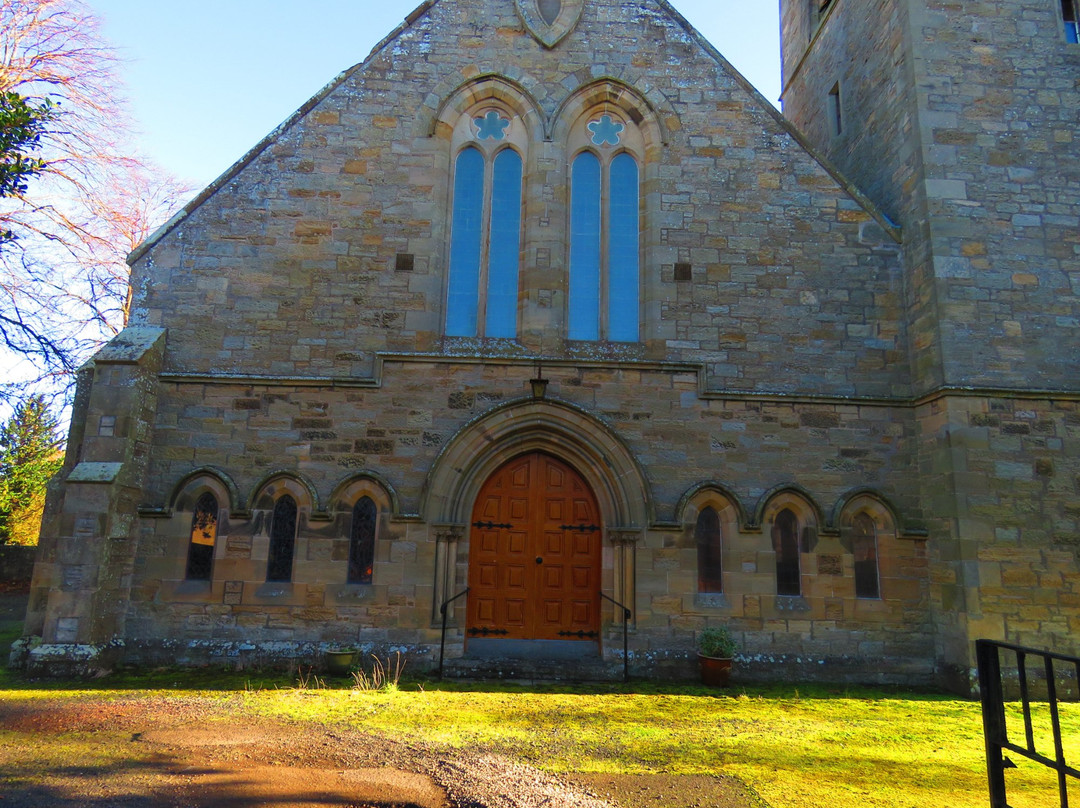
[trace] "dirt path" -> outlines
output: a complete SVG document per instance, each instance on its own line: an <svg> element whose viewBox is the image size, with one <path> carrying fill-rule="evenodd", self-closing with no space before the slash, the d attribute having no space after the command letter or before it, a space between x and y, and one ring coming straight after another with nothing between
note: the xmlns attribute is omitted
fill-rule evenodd
<svg viewBox="0 0 1080 808"><path fill-rule="evenodd" d="M499 757L438 753L412 744L389 741L350 730L301 724L293 725L249 717L225 703L194 697L66 698L0 698L0 808L166 808L313 808L332 805L366 808L745 808L759 804L735 781L711 777L582 775L561 779Z"/></svg>
<svg viewBox="0 0 1080 808"><path fill-rule="evenodd" d="M738 781L723 777L663 775L577 775L561 778L491 755L449 754L344 729L251 718L227 703L193 696L114 698L95 696L60 697L43 692L41 698L0 695L0 808L323 808L330 805L340 808L755 808L761 805ZM20 624L25 611L26 593L0 592L0 632ZM6 663L6 643L0 649Z"/></svg>

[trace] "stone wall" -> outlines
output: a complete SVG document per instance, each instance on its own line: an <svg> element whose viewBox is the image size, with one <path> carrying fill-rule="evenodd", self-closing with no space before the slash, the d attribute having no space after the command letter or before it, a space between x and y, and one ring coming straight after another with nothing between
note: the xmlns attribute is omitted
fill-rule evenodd
<svg viewBox="0 0 1080 808"><path fill-rule="evenodd" d="M244 663L308 659L329 642L402 649L430 663L439 603L467 585L472 500L486 477L517 452L546 451L571 465L593 486L603 517L602 587L634 609L631 651L642 670L686 666L695 631L712 622L728 623L743 641L745 663L775 677L925 682L934 672L933 542L928 545L919 458L928 440L912 398L905 259L889 220L847 180L804 148L802 137L663 1L587 0L577 26L550 51L526 32L511 0L442 0L427 7L248 155L133 258L133 329L165 335L143 356L117 368L106 351L89 373L71 440L73 458L116 465L111 479L69 477L52 498L49 549L38 568L29 624L51 644L120 642L129 660ZM583 116L607 110L626 119L642 161L640 342L580 342L567 339L569 168ZM508 116L524 162L524 206L517 339L444 338L452 176L460 130L486 104ZM348 584L345 553L352 503L363 492L380 508L373 583ZM270 510L286 490L300 511L293 580L267 583ZM694 524L703 506L723 512L724 592L698 594ZM194 502L211 491L219 505L213 574L208 582L185 576ZM777 597L773 520L784 507L800 517L800 596ZM851 518L870 513L876 528L882 598L855 597ZM605 654L621 654L621 628L609 608L603 618ZM126 394L136 417L103 435L102 416L116 413ZM452 615L451 653L462 652L461 612ZM544 399L529 396L528 380L541 372L548 383Z"/></svg>
<svg viewBox="0 0 1080 808"><path fill-rule="evenodd" d="M706 388L876 396L902 395L908 391L902 286L895 246L862 205L804 151L770 106L662 5L587 2L580 25L551 53L525 33L509 0L482 4L440 1L275 135L133 265L136 320L170 328L166 372L370 377L377 352L446 351L475 354L544 352L707 363ZM464 344L443 338L450 169L449 124L440 119L463 85L475 96L509 91L469 80L490 73L503 74L539 107L524 115L531 134L526 166L526 209L518 343ZM567 185L566 107L588 86L620 88L620 101L658 137L644 164L642 339L638 346L566 344ZM398 253L414 256L411 271L396 271Z"/></svg>
<svg viewBox="0 0 1080 808"><path fill-rule="evenodd" d="M904 227L911 302L919 307L912 323L917 379L954 385L1063 390L1080 369L1080 351L1060 349L1074 343L1080 317L1080 277L1075 248L1080 217L1080 192L1068 168L1076 153L1077 99L1073 78L1080 61L1080 48L1065 42L1058 0L1017 0L965 3L960 14L953 3L930 0L836 0L804 56L796 44L786 49L784 112L878 204ZM844 101L844 133L831 135L825 97L837 81ZM785 20L795 17L804 0L785 2ZM940 356L920 353L939 340Z"/></svg>
<svg viewBox="0 0 1080 808"><path fill-rule="evenodd" d="M1080 48L1065 42L1058 0L952 3L929 0L836 0L817 33L807 38L799 17L802 1L783 2L785 27L785 113L882 207L902 224L915 390L927 394L918 407L922 502L930 533L932 600L937 623L938 658L969 686L975 638L1005 639L1074 653L1078 601L1075 596L1078 495L1074 461L1077 364L1080 360L1077 234L1080 221L1080 187L1065 165L1075 162L1076 76ZM831 133L825 95L837 81L844 101L844 132Z"/></svg>
<svg viewBox="0 0 1080 808"><path fill-rule="evenodd" d="M131 636L163 643L174 636L195 639L195 652L226 657L269 644L350 642L381 649L405 648L427 660L437 640L439 510L431 499L433 480L449 446L479 420L527 401L528 362L460 363L448 358L387 361L378 390L343 390L210 384L174 386L159 410L156 434L160 457L148 488L140 539L129 623ZM748 660L763 671L796 658L834 661L844 672L816 674L898 682L931 675L933 635L929 625L927 559L924 534L910 531L918 512L917 485L909 471L915 440L913 411L888 406L701 399L697 375L687 369L562 361L545 368L549 406L574 407L614 434L645 472L639 496L647 506L648 520L633 531L631 593L635 615L631 649L638 659L686 658L696 630L718 620L737 630ZM382 508L373 585L346 586L344 554L333 547L347 536L348 500L337 497L344 481L357 474L372 479ZM258 503L274 481L274 469L287 468L303 482L290 484L302 507L294 581L285 587L265 583L269 516ZM188 478L193 466L228 477L221 504L232 515L219 524L213 583L183 581L193 499L199 476ZM852 551L842 523L854 492L870 495L881 518L881 600L855 598ZM816 534L803 559L805 595L795 600L775 596L775 553L769 531L777 501L791 501ZM703 502L717 502L730 516L724 527L725 595L698 597L694 519ZM605 540L604 589L615 592L625 574L615 521ZM462 532L448 596L467 586L468 526ZM608 470L599 464L578 467L603 500ZM617 653L622 639L614 623L605 636L609 654ZM491 440L474 439L477 458L491 451ZM459 623L450 639L460 644Z"/></svg>

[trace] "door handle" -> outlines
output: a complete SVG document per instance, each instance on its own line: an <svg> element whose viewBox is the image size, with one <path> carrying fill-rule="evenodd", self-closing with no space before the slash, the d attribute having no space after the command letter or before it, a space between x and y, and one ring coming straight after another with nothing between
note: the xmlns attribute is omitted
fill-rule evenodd
<svg viewBox="0 0 1080 808"><path fill-rule="evenodd" d="M539 556L535 559L537 565L539 565L543 563L543 558Z"/></svg>

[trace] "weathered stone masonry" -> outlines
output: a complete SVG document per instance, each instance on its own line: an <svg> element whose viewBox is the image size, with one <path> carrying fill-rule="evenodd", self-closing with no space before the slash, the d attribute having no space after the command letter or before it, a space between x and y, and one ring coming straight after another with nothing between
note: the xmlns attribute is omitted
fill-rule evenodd
<svg viewBox="0 0 1080 808"><path fill-rule="evenodd" d="M602 592L632 607L631 654L636 671L688 674L695 632L711 623L727 623L741 639L743 668L774 677L919 682L967 673L969 639L986 634L1046 645L1078 629L1076 403L1064 375L1080 355L1067 328L1021 371L1044 326L1039 272L1008 273L960 306L958 291L996 244L990 236L955 243L972 268L931 285L941 248L927 202L916 142L897 142L919 113L905 67L878 73L879 105L846 73L838 77L880 133L878 149L822 135L814 104L849 49L875 43L872 59L907 53L903 4L880 9L890 23L860 42L854 13L837 0L820 29L784 2L786 106L806 136L778 114L663 0L565 0L550 27L529 0L440 0L423 4L363 62L321 92L133 255L134 323L85 371L64 474L51 495L27 626L43 643L15 651L33 669L105 665L126 659L243 665L311 660L329 643L401 649L428 665L438 648L439 604L469 585L475 497L499 468L530 451L554 456L581 475L598 501ZM639 169L639 339L635 342L569 340L573 165L582 149L605 153L586 125L611 120ZM522 158L522 209L515 338L446 336L458 156L467 147L491 156L505 145ZM366 497L377 507L371 583L348 581L356 503ZM211 576L194 580L187 563L197 503L208 493L217 504ZM276 508L287 497L298 509L290 580L267 581ZM697 527L706 510L718 517L723 591L701 591ZM611 661L621 656L621 618L607 601L600 605L598 654ZM856 569L868 568L855 524L874 532L877 597L856 596ZM460 602L451 613L450 657L471 653L469 628ZM795 564L798 595L779 594L780 559ZM472 123L490 114L506 140L483 140ZM1075 316L1075 299L1052 287L1057 318ZM798 521L796 545L785 545L778 525L790 514ZM973 332L998 324L1019 343ZM973 331L962 353L959 322Z"/></svg>

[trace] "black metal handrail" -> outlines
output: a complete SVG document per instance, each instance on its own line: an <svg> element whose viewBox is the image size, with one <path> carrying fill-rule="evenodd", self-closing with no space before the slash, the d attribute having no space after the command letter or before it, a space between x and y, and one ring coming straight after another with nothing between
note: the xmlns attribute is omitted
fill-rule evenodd
<svg viewBox="0 0 1080 808"><path fill-rule="evenodd" d="M632 616L632 612L629 608L610 597L601 591L600 596L611 603L618 608L623 610L623 632L624 638L623 649L624 653L623 657L624 661L624 683L629 682L628 663L628 627Z"/></svg>
<svg viewBox="0 0 1080 808"><path fill-rule="evenodd" d="M467 586L463 591L445 601L441 605L439 610L442 617L442 622L440 646L440 656L438 674L440 682L443 677L443 665L445 645L445 638L447 627L447 607L452 603L465 595L470 591Z"/></svg>
<svg viewBox="0 0 1080 808"><path fill-rule="evenodd" d="M1080 685L1080 658L1072 657L1011 644L986 640L977 640L976 648L982 708L991 808L1010 808L1007 798L1004 770L1015 766L1003 754L1008 750L1048 767L1057 773L1060 808L1068 808L1067 777L1080 779L1080 770L1068 764L1063 751L1055 661L1073 666L1073 671ZM1036 748L1031 712L1031 698L1027 667L1027 657L1042 659L1046 683L1054 746L1054 758L1039 752ZM1000 653L1004 650L1015 652L1017 661L1017 674L1020 690L1025 728L1024 745L1011 742L1008 737L1005 715Z"/></svg>

